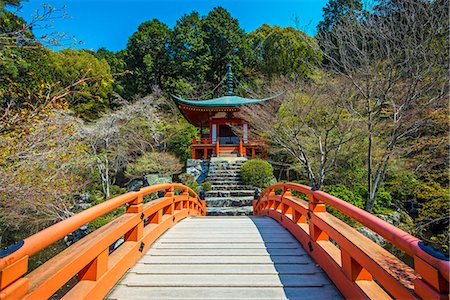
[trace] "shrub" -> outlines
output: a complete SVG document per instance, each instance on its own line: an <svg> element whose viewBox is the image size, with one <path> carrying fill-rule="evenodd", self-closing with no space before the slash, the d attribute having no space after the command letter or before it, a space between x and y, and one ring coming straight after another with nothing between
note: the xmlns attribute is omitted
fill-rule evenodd
<svg viewBox="0 0 450 300"><path fill-rule="evenodd" d="M183 173L178 176L179 181L183 184L187 186L193 190L197 193L199 193L199 185L196 181L194 175L187 173Z"/></svg>
<svg viewBox="0 0 450 300"><path fill-rule="evenodd" d="M347 202L359 208L364 208L365 201L360 194L354 192L348 189L348 188L341 184L336 184L338 185L334 185L324 186L323 191L338 198Z"/></svg>
<svg viewBox="0 0 450 300"><path fill-rule="evenodd" d="M265 188L269 186L274 181L273 170L272 166L267 161L259 159L253 159L245 162L241 169L241 174L243 181L247 183L256 187Z"/></svg>
<svg viewBox="0 0 450 300"><path fill-rule="evenodd" d="M183 167L179 159L172 154L165 152L147 152L140 157L134 162L127 165L126 171L126 175L130 178L138 178L144 175L154 173L158 173L162 175L169 176L175 174L180 173Z"/></svg>
<svg viewBox="0 0 450 300"><path fill-rule="evenodd" d="M212 189L212 184L210 182L206 181L202 183L201 186L203 187L204 191L208 191Z"/></svg>

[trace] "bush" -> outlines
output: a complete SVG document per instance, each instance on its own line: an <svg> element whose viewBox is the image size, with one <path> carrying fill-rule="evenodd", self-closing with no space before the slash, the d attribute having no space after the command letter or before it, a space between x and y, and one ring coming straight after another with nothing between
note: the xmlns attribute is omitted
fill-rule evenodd
<svg viewBox="0 0 450 300"><path fill-rule="evenodd" d="M193 190L197 193L199 193L199 185L196 181L194 175L187 173L183 173L178 176L179 181L183 184L187 186Z"/></svg>
<svg viewBox="0 0 450 300"><path fill-rule="evenodd" d="M390 193L386 191L384 187L380 187L377 196L374 203L373 213L377 214L389 212L392 202L392 197ZM354 191L354 193L360 195L364 201L365 202L368 196L367 187L362 185L356 185ZM364 206L360 208L364 208Z"/></svg>
<svg viewBox="0 0 450 300"><path fill-rule="evenodd" d="M169 176L180 173L183 167L182 163L180 161L177 157L172 154L165 152L147 152L140 157L134 162L127 165L125 173L129 178L139 178L147 174L157 173L165 176Z"/></svg>
<svg viewBox="0 0 450 300"><path fill-rule="evenodd" d="M259 159L253 159L245 162L241 169L241 174L243 181L255 187L264 188L268 187L271 183L275 181L273 174L273 169L271 165L267 161Z"/></svg>
<svg viewBox="0 0 450 300"><path fill-rule="evenodd" d="M338 198L347 202L359 208L364 209L365 200L363 199L361 195L350 190L348 188L341 184L336 184L338 185L334 185L324 186L323 191Z"/></svg>
<svg viewBox="0 0 450 300"><path fill-rule="evenodd" d="M201 186L203 187L204 191L208 191L212 189L212 184L210 182L206 181L202 183Z"/></svg>

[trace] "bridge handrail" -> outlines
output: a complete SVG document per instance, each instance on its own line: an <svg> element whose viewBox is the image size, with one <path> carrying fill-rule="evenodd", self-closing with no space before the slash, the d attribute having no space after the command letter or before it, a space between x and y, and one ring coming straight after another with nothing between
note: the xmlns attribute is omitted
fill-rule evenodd
<svg viewBox="0 0 450 300"><path fill-rule="evenodd" d="M329 205L362 224L378 234L398 248L402 250L411 257L417 256L423 259L437 267L445 278L449 281L449 264L440 259L433 257L420 248L418 244L421 240L385 221L371 214L366 211L352 205L345 201L321 191L313 191L314 200L315 199Z"/></svg>
<svg viewBox="0 0 450 300"><path fill-rule="evenodd" d="M254 209L258 211L258 202L266 200L279 198L282 202L285 197L292 196L291 191L295 190L303 194L308 196L308 216L317 212L326 212L324 205L328 205L365 226L378 234L398 248L414 258L416 272L435 289L441 292L443 291L448 293L448 287L450 268L449 262L435 257L422 250L419 245L420 239L417 238L365 211L350 204L338 198L321 191L315 191L305 185L287 182L274 184L263 191L259 200L255 204ZM275 190L279 189L283 190L280 196L276 196ZM424 288L422 284L419 288L419 294L423 289L433 288L429 286ZM426 290L425 294L430 295L435 292ZM321 206L321 209L316 209ZM418 292L416 288L415 292Z"/></svg>
<svg viewBox="0 0 450 300"><path fill-rule="evenodd" d="M188 191L199 199L195 192L188 187L181 184L174 183L170 184L160 184L142 188L141 190L124 194L108 200L85 210L75 215L57 223L29 237L24 240L24 245L15 252L10 255L0 259L0 270L13 263L25 255L31 256L42 250L86 224L105 214L110 212L119 207L138 198L161 190L179 189Z"/></svg>
<svg viewBox="0 0 450 300"><path fill-rule="evenodd" d="M202 215L206 214L205 208L205 204L191 188L177 183L169 183L167 184L158 184L143 188L138 191L129 192L105 201L51 226L23 240L22 245L17 249L13 249L12 253L0 259L0 300L15 294L3 293L6 287L10 290L22 290L22 287L16 288L12 286L17 285L27 286L28 284L20 277L28 271L28 258L73 232L82 226L124 205L127 205L127 213L140 213L143 225L143 217L146 210L142 203L144 196L163 190L166 192L164 197L159 199L174 199L171 203L177 199L183 199L183 201L195 201L198 209ZM173 195L175 190L181 190L183 197ZM155 205L160 206L164 204L159 201L154 201ZM191 209L190 205L187 209Z"/></svg>

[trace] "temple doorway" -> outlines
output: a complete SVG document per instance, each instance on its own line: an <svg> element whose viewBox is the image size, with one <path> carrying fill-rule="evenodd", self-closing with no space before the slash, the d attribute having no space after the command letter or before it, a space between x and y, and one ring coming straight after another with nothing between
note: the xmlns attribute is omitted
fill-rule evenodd
<svg viewBox="0 0 450 300"><path fill-rule="evenodd" d="M223 125L219 125L219 140L220 144L225 145L235 145L239 144L240 140L238 136L235 134L230 126L226 124L221 124Z"/></svg>

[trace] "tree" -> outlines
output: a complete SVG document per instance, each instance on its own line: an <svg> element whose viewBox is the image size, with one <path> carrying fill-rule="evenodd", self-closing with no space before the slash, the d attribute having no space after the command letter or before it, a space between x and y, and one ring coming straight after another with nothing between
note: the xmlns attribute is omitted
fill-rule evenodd
<svg viewBox="0 0 450 300"><path fill-rule="evenodd" d="M12 132L0 135L0 216L1 244L7 245L39 230L46 226L69 217L73 214L74 199L73 194L78 193L85 185L83 177L90 163L89 158L86 154L87 145L80 134L80 121L64 111L54 110L51 114L40 118L39 122L23 124L21 132Z"/></svg>
<svg viewBox="0 0 450 300"><path fill-rule="evenodd" d="M421 129L429 123L432 117L423 112L443 110L448 88L448 4L444 1L435 1L431 2L422 0L394 1L382 0L365 12L354 11L339 20L327 35L320 36L321 46L333 72L344 76L357 92L352 108L355 114L364 119L367 135L368 196L365 210L372 211L375 199L382 183L391 157L403 154L402 142L413 139Z"/></svg>
<svg viewBox="0 0 450 300"><path fill-rule="evenodd" d="M53 53L52 57L51 68L53 69L52 82L58 82L61 87L70 85L79 80L85 78L96 78L96 80L77 85L74 89L74 93L68 95L66 99L71 109L79 116L86 119L91 119L99 116L101 112L105 110L109 105L109 97L113 90L112 87L113 80L110 67L106 60L103 59L99 60L92 54L84 50L78 50L66 49L62 51Z"/></svg>
<svg viewBox="0 0 450 300"><path fill-rule="evenodd" d="M330 32L335 24L336 24L346 15L354 12L355 11L362 11L362 4L360 0L329 0L323 9L323 20L320 21L317 26L317 30L321 35L325 32Z"/></svg>
<svg viewBox="0 0 450 300"><path fill-rule="evenodd" d="M245 106L242 110L245 119L249 122L252 128L252 133L268 139L271 143L290 155L301 167L306 174L312 188L317 189L321 188L327 176L336 166L336 161L341 154L342 147L352 136L353 118L344 104L347 97L345 89L336 88L338 85L329 78L324 78L320 82L310 83L296 83L288 82L284 87L285 92L284 100L272 101L261 105L257 108Z"/></svg>
<svg viewBox="0 0 450 300"><path fill-rule="evenodd" d="M249 34L252 46L252 50L255 54L255 59L256 67L268 76L273 76L286 75L301 78L305 78L311 75L318 66L317 62L320 62L322 54L315 40L304 33L291 27L282 28L278 26L270 26L265 24Z"/></svg>
<svg viewBox="0 0 450 300"><path fill-rule="evenodd" d="M173 66L169 54L169 45L172 34L172 30L165 24L154 18L153 20L145 22L139 25L138 30L129 39L126 50L127 54L126 60L128 69L132 70L132 76L127 76L126 96L139 94L144 95L150 94L154 86L163 87L164 79L171 75Z"/></svg>
<svg viewBox="0 0 450 300"><path fill-rule="evenodd" d="M205 41L208 46L211 59L210 71L207 74L207 80L216 84L222 80L226 70L226 63L232 63L233 67L233 72L239 77L242 71L243 65L243 59L249 49L249 44L244 32L240 27L238 20L231 17L230 13L223 7L217 7L210 11L204 20L202 29L205 33Z"/></svg>
<svg viewBox="0 0 450 300"><path fill-rule="evenodd" d="M91 125L86 126L84 130L84 134L89 142L90 148L90 152L95 162L94 165L100 177L100 181L105 199L110 198L110 185L115 184L125 169L129 161L134 156L139 156L144 154L145 152L158 150L161 137L159 128L160 118L154 105L154 97L148 96L132 103L126 103L119 109L114 112L110 112L97 120Z"/></svg>
<svg viewBox="0 0 450 300"><path fill-rule="evenodd" d="M126 76L127 70L125 59L125 51L123 50L116 53L107 49L103 47L94 52L93 54L96 58L100 60L104 59L110 67L112 76L116 77L115 78L113 86L114 92L119 93L117 94L124 95L124 76Z"/></svg>
<svg viewBox="0 0 450 300"><path fill-rule="evenodd" d="M177 22L173 30L173 37L170 45L175 63L176 74L181 77L199 83L204 82L207 72L209 72L211 67L210 65L212 59L209 47L205 42L206 34L203 28L204 20L202 20L197 12L192 12L191 14L182 16Z"/></svg>
<svg viewBox="0 0 450 300"><path fill-rule="evenodd" d="M170 176L181 173L183 166L179 159L172 154L165 152L146 152L141 156L137 158L135 162L128 164L126 168L126 175L130 178L140 178L148 174L157 173L166 176Z"/></svg>

